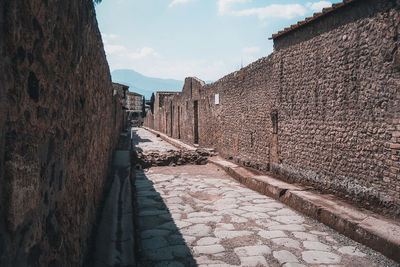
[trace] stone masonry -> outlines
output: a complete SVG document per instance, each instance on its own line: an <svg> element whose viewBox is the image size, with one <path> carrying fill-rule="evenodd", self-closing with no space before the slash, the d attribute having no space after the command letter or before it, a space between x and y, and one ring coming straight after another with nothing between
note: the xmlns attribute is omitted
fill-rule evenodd
<svg viewBox="0 0 400 267"><path fill-rule="evenodd" d="M110 74L97 24L92 0L49 1L45 0L0 1L0 220L0 266L82 266L85 257L100 201L112 151L118 139L123 117L121 104L113 96Z"/></svg>
<svg viewBox="0 0 400 267"><path fill-rule="evenodd" d="M395 217L400 218L400 93L400 55L399 49L400 19L400 2L385 0L371 1L356 1L313 21L274 40L276 49L272 54L226 76L212 84L205 84L197 78L187 78L181 93L170 94L166 97L161 93L156 96L157 109L145 119L146 125L189 143L197 143L201 146L214 148L222 155L248 166L263 170L270 170L285 179L311 184L317 188L338 194L370 208L385 212ZM219 104L215 104L216 93L219 97Z"/></svg>

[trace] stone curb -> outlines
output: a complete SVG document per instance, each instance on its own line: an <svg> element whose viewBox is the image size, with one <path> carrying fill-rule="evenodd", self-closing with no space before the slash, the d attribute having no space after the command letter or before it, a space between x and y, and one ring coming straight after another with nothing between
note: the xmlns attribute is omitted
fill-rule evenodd
<svg viewBox="0 0 400 267"><path fill-rule="evenodd" d="M209 162L214 164L222 168L232 177L249 188L263 194L273 198L308 216L317 220L334 229L340 233L354 240L370 247L395 261L400 262L400 224L395 221L366 210L361 210L354 206L337 198L330 194L320 194L311 192L306 188L299 185L290 184L266 175L256 175L245 168L223 159L218 157L209 158ZM144 126L143 128L155 134L159 134L162 139L171 144L181 149L188 149L186 148L197 149L194 147L174 139L164 134Z"/></svg>
<svg viewBox="0 0 400 267"><path fill-rule="evenodd" d="M156 135L160 135L160 138L165 141L178 148L178 149L185 150L196 150L196 147L189 145L183 142L172 138L163 133L157 131L143 126L142 128Z"/></svg>

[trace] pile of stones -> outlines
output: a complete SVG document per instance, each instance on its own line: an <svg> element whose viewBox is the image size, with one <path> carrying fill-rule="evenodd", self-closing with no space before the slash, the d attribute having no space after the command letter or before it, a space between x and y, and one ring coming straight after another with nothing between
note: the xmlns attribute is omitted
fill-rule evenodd
<svg viewBox="0 0 400 267"><path fill-rule="evenodd" d="M205 149L198 149L194 150L186 150L176 151L172 150L165 152L158 152L154 151L150 152L142 152L136 151L134 157L134 164L137 169L142 169L149 168L153 166L175 166L188 164L205 165L208 161L208 157L215 155L215 152Z"/></svg>

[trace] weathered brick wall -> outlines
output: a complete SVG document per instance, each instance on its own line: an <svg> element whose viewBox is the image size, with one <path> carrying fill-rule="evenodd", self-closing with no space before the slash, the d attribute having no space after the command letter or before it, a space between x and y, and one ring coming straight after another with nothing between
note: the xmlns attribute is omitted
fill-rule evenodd
<svg viewBox="0 0 400 267"><path fill-rule="evenodd" d="M350 6L317 21L301 30L313 32L319 27L325 28L319 34L297 42L288 35L292 45L286 47L280 42L279 50L239 71L228 75L213 84L202 86L194 90L195 94L188 94L188 88L194 79L187 79L182 93L163 104L186 107L180 120L181 139L190 143L194 142L193 134L194 124L193 104L195 100L199 101L199 145L215 147L224 157L231 157L245 165L274 171L288 179L310 183L317 187L344 195L357 201L364 201L364 205L385 206L393 215L400 216L400 177L399 144L400 94L399 5L393 1L381 0L377 1L359 1L360 9ZM352 15L353 20L335 24L339 20L329 16L340 16L340 12L347 14L369 11L368 15ZM214 105L214 97L217 92L220 97L220 105ZM274 132L273 118L277 118L277 133ZM168 115L155 113L155 126L159 117ZM175 113L173 129L177 129L177 115ZM172 136L178 137L177 131Z"/></svg>
<svg viewBox="0 0 400 267"><path fill-rule="evenodd" d="M109 70L95 16L92 0L51 1L43 0L15 0L11 1L0 1L0 50L1 54L0 69L0 167L0 266L77 266L82 265L95 219L107 171L108 162L119 135L123 115L120 104L113 98Z"/></svg>

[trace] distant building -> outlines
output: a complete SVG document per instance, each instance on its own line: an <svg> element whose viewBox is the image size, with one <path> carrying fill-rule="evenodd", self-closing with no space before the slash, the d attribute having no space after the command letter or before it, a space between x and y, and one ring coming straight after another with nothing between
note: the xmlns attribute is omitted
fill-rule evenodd
<svg viewBox="0 0 400 267"><path fill-rule="evenodd" d="M139 118L142 112L143 104L143 96L137 93L133 92L127 92L127 102L126 106L130 115L130 117L131 119L135 119Z"/></svg>

